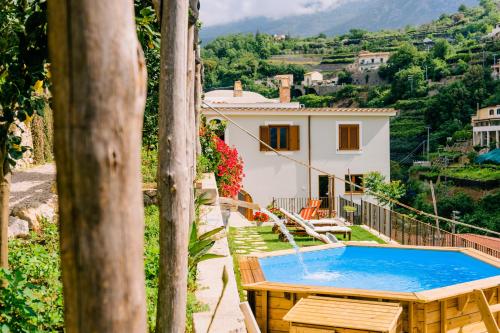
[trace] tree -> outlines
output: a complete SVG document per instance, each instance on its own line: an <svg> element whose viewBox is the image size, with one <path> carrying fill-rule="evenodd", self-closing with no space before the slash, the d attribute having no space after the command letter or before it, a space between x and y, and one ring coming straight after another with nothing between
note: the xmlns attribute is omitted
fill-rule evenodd
<svg viewBox="0 0 500 333"><path fill-rule="evenodd" d="M404 99L421 96L425 95L427 88L423 70L419 66L414 66L409 68L400 70L395 76L391 86L392 92L392 96L393 100Z"/></svg>
<svg viewBox="0 0 500 333"><path fill-rule="evenodd" d="M445 39L438 39L435 43L431 53L433 58L436 58L444 60L450 55L452 51L452 47L449 42Z"/></svg>
<svg viewBox="0 0 500 333"><path fill-rule="evenodd" d="M65 329L68 333L81 332L146 332L145 278L143 258L144 245L143 200L141 192L141 131L146 92L146 74L144 61L136 33L133 2L88 0L84 1L52 0L49 4L49 44L52 63L55 119L55 149L59 203L61 260L65 313Z"/></svg>
<svg viewBox="0 0 500 333"><path fill-rule="evenodd" d="M439 90L438 94L433 97L432 98L426 111L426 121L434 128L439 128L446 122L455 118L463 124L470 122L470 116L474 110L469 103L469 92L465 86L461 81L457 81L445 86Z"/></svg>
<svg viewBox="0 0 500 333"><path fill-rule="evenodd" d="M374 195L379 203L386 205L393 206L392 200L398 200L406 194L406 188L404 184L402 184L400 180L387 182L384 176L378 172L372 172L364 177L364 186L368 189L368 193ZM384 196L378 196L374 193L382 194Z"/></svg>
<svg viewBox="0 0 500 333"><path fill-rule="evenodd" d="M403 43L394 54L392 54L387 63L387 66L385 66L380 69L380 73L381 77L386 78L390 81L392 81L397 72L417 65L421 63L422 57L421 53L416 49L416 47L409 43Z"/></svg>
<svg viewBox="0 0 500 333"><path fill-rule="evenodd" d="M439 58L435 58L437 59L432 59L429 68L428 68L430 76L433 80L438 81L450 75L450 71L446 62Z"/></svg>
<svg viewBox="0 0 500 333"><path fill-rule="evenodd" d="M158 300L156 328L158 333L169 332L185 332L188 262L188 244L190 224L190 209L191 191L189 181L189 165L187 151L188 134L187 115L189 111L187 90L188 66L188 1L164 0L159 13L161 26L161 56L159 106L159 121L158 190L160 213L160 252Z"/></svg>
<svg viewBox="0 0 500 333"><path fill-rule="evenodd" d="M478 103L482 103L488 94L487 87L487 82L491 80L491 76L484 70L482 66L478 65L473 65L468 68L464 75L463 81L465 86L469 92L469 102L471 106L475 107Z"/></svg>
<svg viewBox="0 0 500 333"><path fill-rule="evenodd" d="M496 8L496 3L492 0L480 0L480 6L484 8L485 12L485 13L489 13L494 11Z"/></svg>
<svg viewBox="0 0 500 333"><path fill-rule="evenodd" d="M12 127L21 122L29 123L36 114L43 115L45 107L48 102L47 85L48 67L46 63L47 58L46 13L46 3L39 1L23 1L7 0L2 3L2 9L0 13L0 30L2 34L0 38L0 176L0 267L8 267L8 226L11 167L15 166L16 162L28 148L21 145L21 136L13 134Z"/></svg>

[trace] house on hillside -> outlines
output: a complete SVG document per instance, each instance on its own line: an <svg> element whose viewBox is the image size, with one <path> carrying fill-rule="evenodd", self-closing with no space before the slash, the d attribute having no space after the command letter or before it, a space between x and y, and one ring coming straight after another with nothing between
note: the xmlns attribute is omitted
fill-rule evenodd
<svg viewBox="0 0 500 333"><path fill-rule="evenodd" d="M358 71L362 72L374 70L377 70L381 65L386 64L390 57L391 53L389 52L375 52L361 51L357 58L356 64Z"/></svg>
<svg viewBox="0 0 500 333"><path fill-rule="evenodd" d="M313 166L343 179L350 179L360 186L363 182L363 175L373 171L378 171L389 179L390 175L390 152L389 119L397 113L394 109L304 108L289 101L285 88L280 89L281 103L271 102L264 103L265 97L257 97L255 93L243 92L241 98L251 95L255 103L246 99L244 103L239 102L238 97L232 97L224 103L214 103L213 96L223 92L211 92L206 95L205 101L267 144L285 155ZM347 185L341 181L337 181L285 158L281 157L245 133L234 124L228 123L224 136L225 140L228 144L237 148L244 161L244 172L246 176L243 185L245 191L259 204L266 205L272 202L273 198L288 198L329 197L329 187L333 188L332 198L342 195L353 195L354 200L367 199L364 193ZM204 108L203 112L208 120L222 120L219 114L209 108Z"/></svg>
<svg viewBox="0 0 500 333"><path fill-rule="evenodd" d="M491 66L492 72L492 76L493 80L498 80L500 77L500 63L497 63Z"/></svg>
<svg viewBox="0 0 500 333"><path fill-rule="evenodd" d="M316 71L312 71L305 74L304 75L304 81L303 79L302 84L304 87L308 87L319 83L323 81L323 76L320 72Z"/></svg>
<svg viewBox="0 0 500 333"><path fill-rule="evenodd" d="M476 115L472 117L473 135L473 145L478 145L488 147L495 143L496 148L500 148L500 105L496 105L480 109L477 111Z"/></svg>
<svg viewBox="0 0 500 333"><path fill-rule="evenodd" d="M493 39L498 39L500 36L500 23L497 23L491 33L490 33L485 37Z"/></svg>

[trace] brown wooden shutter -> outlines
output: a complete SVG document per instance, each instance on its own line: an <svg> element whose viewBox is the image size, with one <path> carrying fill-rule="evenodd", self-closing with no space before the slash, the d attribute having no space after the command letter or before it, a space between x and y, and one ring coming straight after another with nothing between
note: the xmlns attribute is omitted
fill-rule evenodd
<svg viewBox="0 0 500 333"><path fill-rule="evenodd" d="M290 126L289 129L290 130L289 137L289 150L293 151L297 151L300 150L300 127L298 126Z"/></svg>
<svg viewBox="0 0 500 333"><path fill-rule="evenodd" d="M267 144L269 144L269 127L267 126L260 126L260 132L259 136L260 140L266 143ZM269 148L263 144L261 142L260 144L260 151L269 151Z"/></svg>
<svg viewBox="0 0 500 333"><path fill-rule="evenodd" d="M349 149L352 150L359 150L359 125L354 125L350 126L350 134L349 132L350 140L350 145Z"/></svg>
<svg viewBox="0 0 500 333"><path fill-rule="evenodd" d="M349 148L349 131L348 127L344 125L340 125L339 128L339 149L342 150L348 150Z"/></svg>

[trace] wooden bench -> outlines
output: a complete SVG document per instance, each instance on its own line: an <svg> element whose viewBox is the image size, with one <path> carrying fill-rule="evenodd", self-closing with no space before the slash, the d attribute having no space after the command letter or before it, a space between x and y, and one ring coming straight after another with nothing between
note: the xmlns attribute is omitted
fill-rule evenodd
<svg viewBox="0 0 500 333"><path fill-rule="evenodd" d="M366 332L397 333L401 332L402 326L401 314L403 309L399 303L366 301L362 300L346 299L314 296L310 296L302 299L284 316L283 320L290 322L290 333L362 333Z"/></svg>

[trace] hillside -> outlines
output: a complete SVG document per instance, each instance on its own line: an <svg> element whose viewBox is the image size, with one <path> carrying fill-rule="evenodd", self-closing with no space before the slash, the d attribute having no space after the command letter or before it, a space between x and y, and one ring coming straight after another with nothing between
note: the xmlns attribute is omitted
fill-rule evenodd
<svg viewBox="0 0 500 333"><path fill-rule="evenodd" d="M418 25L437 19L441 14L454 12L462 4L469 6L478 5L478 0L348 0L329 10L311 14L287 17L275 20L264 17L251 18L240 21L222 25L206 27L201 30L201 40L207 42L219 36L231 33L254 33L258 31L271 34L288 34L294 36L310 36L322 33L329 35L336 35L345 33L351 29L356 28L374 31L402 28L408 25Z"/></svg>
<svg viewBox="0 0 500 333"><path fill-rule="evenodd" d="M481 0L481 6L471 7L461 6L457 12L442 16L438 19L415 27L374 32L352 29L346 34L338 36L289 37L284 40L276 40L270 34L236 34L217 38L201 49L205 67L205 90L232 86L234 80L241 80L245 89L261 93L269 97L277 97L277 87L271 83L275 74L293 73L295 82L300 82L305 72L314 68L322 71L325 76L338 78L338 84L334 92L319 95L306 89L306 96L297 90L293 90L294 99L308 107L392 107L399 110L399 115L391 120L391 178L403 181L407 186L406 195L402 200L408 204L429 212L433 211L428 184L417 176L411 178L413 161L426 159L424 145L427 139L427 128L430 128L430 159L447 159L459 172L461 179L487 182L492 169L474 163L474 156L490 147L470 146L463 152L450 150L456 145L472 139L471 117L478 107L500 104L500 80L492 80L491 66L500 53L500 40L486 37L500 20L500 12L494 0ZM435 180L440 214L450 218L454 210L461 212L463 221L500 231L498 212L490 209L488 203L499 199L500 193L498 188L486 192L480 188L455 186L452 182L438 181L440 174L445 179L451 170L438 168L419 170ZM357 71L348 69L362 50L391 52L390 58L376 74L382 79L377 83L368 85L352 80ZM431 44L423 43L430 38Z"/></svg>

